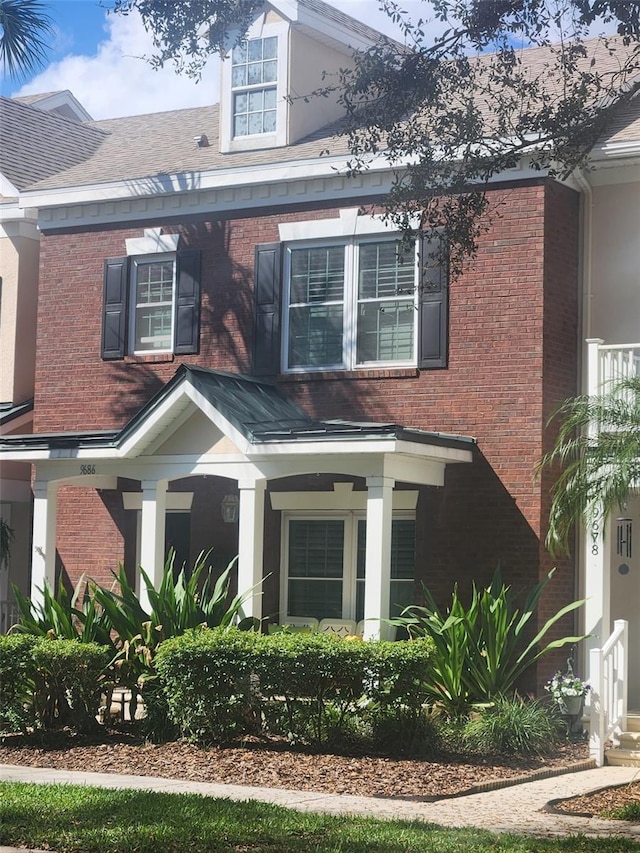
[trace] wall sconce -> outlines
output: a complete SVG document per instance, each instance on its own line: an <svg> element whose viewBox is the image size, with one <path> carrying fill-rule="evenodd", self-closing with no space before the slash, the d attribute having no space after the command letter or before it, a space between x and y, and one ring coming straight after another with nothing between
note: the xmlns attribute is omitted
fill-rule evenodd
<svg viewBox="0 0 640 853"><path fill-rule="evenodd" d="M632 557L632 518L616 518L616 547L617 555L629 559Z"/></svg>
<svg viewBox="0 0 640 853"><path fill-rule="evenodd" d="M223 521L226 523L234 523L238 521L239 511L239 499L238 495L228 494L223 497L221 504L221 510Z"/></svg>

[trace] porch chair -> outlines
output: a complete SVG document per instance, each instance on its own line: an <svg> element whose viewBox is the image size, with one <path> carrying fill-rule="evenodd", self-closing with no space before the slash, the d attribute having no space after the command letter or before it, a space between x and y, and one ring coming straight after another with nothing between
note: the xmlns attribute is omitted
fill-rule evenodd
<svg viewBox="0 0 640 853"><path fill-rule="evenodd" d="M320 621L318 629L321 633L333 634L342 637L356 635L356 624L355 620L349 619L343 619L325 618Z"/></svg>

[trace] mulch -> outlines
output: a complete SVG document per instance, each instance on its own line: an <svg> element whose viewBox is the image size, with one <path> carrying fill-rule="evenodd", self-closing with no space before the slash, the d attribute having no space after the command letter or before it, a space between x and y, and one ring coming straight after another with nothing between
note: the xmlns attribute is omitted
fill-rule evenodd
<svg viewBox="0 0 640 853"><path fill-rule="evenodd" d="M430 800L459 795L485 783L517 779L572 766L589 759L585 742L565 743L547 757L525 759L512 756L444 755L429 760L363 755L324 754L309 750L295 749L283 742L251 740L229 746L203 748L184 742L157 744L144 743L129 734L113 734L94 739L62 733L44 740L35 737L9 736L0 741L0 763L85 771L142 775L186 780L378 797Z"/></svg>

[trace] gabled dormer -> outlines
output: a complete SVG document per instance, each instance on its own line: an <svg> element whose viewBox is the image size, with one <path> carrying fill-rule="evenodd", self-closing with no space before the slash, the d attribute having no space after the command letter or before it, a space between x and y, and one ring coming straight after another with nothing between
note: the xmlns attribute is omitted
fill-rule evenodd
<svg viewBox="0 0 640 853"><path fill-rule="evenodd" d="M335 95L305 100L305 96L325 85L329 85L339 69L352 67L354 51L365 50L384 38L382 34L319 0L270 0L254 18L244 41L229 51L222 64L221 89L220 148L225 153L285 146L297 142L316 130L340 118L343 112Z"/></svg>

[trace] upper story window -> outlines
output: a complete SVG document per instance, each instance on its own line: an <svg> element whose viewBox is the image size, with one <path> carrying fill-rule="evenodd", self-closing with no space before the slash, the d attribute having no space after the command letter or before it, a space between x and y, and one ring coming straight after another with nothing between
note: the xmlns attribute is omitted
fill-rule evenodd
<svg viewBox="0 0 640 853"><path fill-rule="evenodd" d="M136 353L160 351L171 351L173 346L175 287L175 273L176 265L174 257L156 256L150 258L132 258L132 273L133 285L131 289L132 298L130 339L133 343L132 350Z"/></svg>
<svg viewBox="0 0 640 853"><path fill-rule="evenodd" d="M102 335L102 359L121 359L128 355L150 355L157 353L189 354L198 352L200 324L200 277L201 255L199 250L178 250L178 235L163 235L159 229L146 229L144 237L126 240L127 257L105 259L104 265Z"/></svg>
<svg viewBox="0 0 640 853"><path fill-rule="evenodd" d="M417 297L417 263L415 246L404 250L396 239L351 240L323 245L287 246L285 262L286 279L285 302L284 366L286 370L349 369L371 365L411 365L416 363Z"/></svg>
<svg viewBox="0 0 640 853"><path fill-rule="evenodd" d="M236 46L232 52L232 58L233 138L276 132L277 120L278 40L277 35L263 38L250 39Z"/></svg>
<svg viewBox="0 0 640 853"><path fill-rule="evenodd" d="M417 217L415 244L407 245L384 217L361 214L357 207L340 210L338 218L292 221L279 224L280 242L257 245L255 253L255 314L253 358L253 374L262 376L310 371L399 368L439 369L448 367L448 270L445 235L418 231L420 221Z"/></svg>

